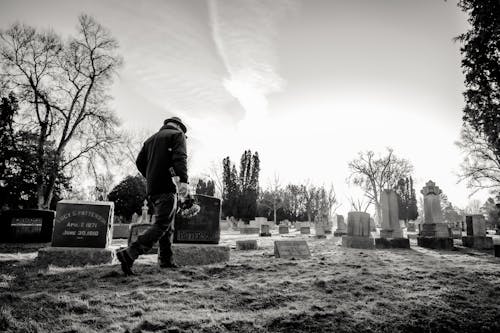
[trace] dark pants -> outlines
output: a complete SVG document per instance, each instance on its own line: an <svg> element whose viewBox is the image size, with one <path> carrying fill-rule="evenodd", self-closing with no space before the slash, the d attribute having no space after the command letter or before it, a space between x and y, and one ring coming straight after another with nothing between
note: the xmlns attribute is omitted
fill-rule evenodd
<svg viewBox="0 0 500 333"><path fill-rule="evenodd" d="M150 251L155 243L159 241L159 262L171 262L172 258L172 251L171 247L173 242L175 213L177 208L177 195L173 193L165 193L163 194L151 196L150 199L154 206L155 223L150 226L144 233L138 236L137 240L132 243L127 249L128 253L133 260L137 259L141 255Z"/></svg>

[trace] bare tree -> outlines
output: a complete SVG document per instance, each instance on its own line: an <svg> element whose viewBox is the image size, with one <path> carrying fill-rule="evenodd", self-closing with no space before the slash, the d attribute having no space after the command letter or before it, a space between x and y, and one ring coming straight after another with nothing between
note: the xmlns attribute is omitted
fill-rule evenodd
<svg viewBox="0 0 500 333"><path fill-rule="evenodd" d="M461 171L459 175L459 182L466 181L466 186L473 190L471 196L480 190L487 189L493 192L500 190L500 155L498 155L494 145L482 134L474 130L470 125L464 124L461 133L460 140L455 143L464 153L464 159L461 165Z"/></svg>
<svg viewBox="0 0 500 333"><path fill-rule="evenodd" d="M330 186L327 192L327 199L329 211L329 218L333 217L338 209L341 205L341 204L338 200L335 190L334 185L330 183Z"/></svg>
<svg viewBox="0 0 500 333"><path fill-rule="evenodd" d="M213 160L210 164L209 168L207 173L203 174L203 176L208 178L214 182L216 190L214 195L222 200L224 191L224 185L223 176L222 163L217 163Z"/></svg>
<svg viewBox="0 0 500 333"><path fill-rule="evenodd" d="M40 32L26 25L15 24L0 33L0 61L4 71L4 78L18 94L38 133L37 158L38 173L36 178L37 186L38 208L45 208L50 205L58 172L66 168L85 157L108 157L119 138L116 131L118 120L107 106L110 98L107 94L116 72L122 61L116 53L118 46L117 42L106 29L89 16L80 15L77 35L64 42L53 32ZM55 146L55 154L48 155L45 148L48 142L53 142Z"/></svg>
<svg viewBox="0 0 500 333"><path fill-rule="evenodd" d="M373 151L361 152L358 154L358 158L349 162L350 176L349 181L358 186L364 191L365 196L369 199L369 203L373 203L375 206L377 221L378 224L381 219L380 203L379 201L380 193L385 189L391 189L395 188L399 179L409 177L413 167L409 161L405 159L399 158L394 154L392 148L387 148L387 153L382 156L376 156Z"/></svg>
<svg viewBox="0 0 500 333"><path fill-rule="evenodd" d="M260 203L273 211L273 219L275 224L277 224L277 210L283 207L284 203L283 199L281 198L283 195L281 188L281 184L279 176L275 171L273 178L269 183L267 193L265 192L261 193L262 197ZM265 194L270 194L267 199Z"/></svg>
<svg viewBox="0 0 500 333"><path fill-rule="evenodd" d="M366 201L362 198L358 198L348 197L351 207L354 211L362 212L366 212L368 208L371 203L370 201Z"/></svg>

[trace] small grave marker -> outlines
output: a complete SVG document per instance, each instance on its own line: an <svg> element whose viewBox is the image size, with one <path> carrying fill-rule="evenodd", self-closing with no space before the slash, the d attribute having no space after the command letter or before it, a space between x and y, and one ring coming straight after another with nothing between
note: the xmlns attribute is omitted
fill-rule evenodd
<svg viewBox="0 0 500 333"><path fill-rule="evenodd" d="M301 258L303 259L311 257L310 251L307 242L304 240L288 240L284 241L274 241L274 253L276 258L282 258L286 259L295 258Z"/></svg>

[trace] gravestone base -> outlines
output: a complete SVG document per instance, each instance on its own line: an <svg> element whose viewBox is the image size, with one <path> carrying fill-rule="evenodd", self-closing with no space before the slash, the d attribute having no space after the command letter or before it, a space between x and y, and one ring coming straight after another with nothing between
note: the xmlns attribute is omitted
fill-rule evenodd
<svg viewBox="0 0 500 333"><path fill-rule="evenodd" d="M402 233L401 231L397 232L392 231L394 230L389 230L385 229L387 230L380 230L380 238L383 239L400 239L404 237L402 237Z"/></svg>
<svg viewBox="0 0 500 333"><path fill-rule="evenodd" d="M494 245L494 253L495 257L500 257L500 245Z"/></svg>
<svg viewBox="0 0 500 333"><path fill-rule="evenodd" d="M424 223L422 224L421 225L420 236L424 237L437 238L447 238L451 237L451 234L450 229L447 224L443 223Z"/></svg>
<svg viewBox="0 0 500 333"><path fill-rule="evenodd" d="M229 261L230 255L230 249L228 246L224 246L211 244L173 244L172 248L173 254L173 259L176 264L182 266L193 266L206 265L220 263Z"/></svg>
<svg viewBox="0 0 500 333"><path fill-rule="evenodd" d="M417 237L417 245L426 248L434 249L451 250L453 249L453 238L449 237L435 237L419 236L421 237Z"/></svg>
<svg viewBox="0 0 500 333"><path fill-rule="evenodd" d="M315 235L314 237L318 239L325 239L328 237L324 234L319 234L321 235Z"/></svg>
<svg viewBox="0 0 500 333"><path fill-rule="evenodd" d="M240 234L259 234L260 232L260 228L256 227L242 227L244 228L240 228Z"/></svg>
<svg viewBox="0 0 500 333"><path fill-rule="evenodd" d="M362 236L342 236L342 246L345 247L354 248L367 249L371 249L375 248L374 238L370 237Z"/></svg>
<svg viewBox="0 0 500 333"><path fill-rule="evenodd" d="M288 226L279 226L279 234L287 234L289 233L289 229Z"/></svg>
<svg viewBox="0 0 500 333"><path fill-rule="evenodd" d="M347 233L346 231L335 231L333 235L335 236L333 237L340 237L348 234Z"/></svg>
<svg viewBox="0 0 500 333"><path fill-rule="evenodd" d="M300 234L308 234L312 233L310 231L310 227L301 227L300 230Z"/></svg>
<svg viewBox="0 0 500 333"><path fill-rule="evenodd" d="M401 248L410 248L410 243L408 238L376 238L375 241L375 247L378 249Z"/></svg>
<svg viewBox="0 0 500 333"><path fill-rule="evenodd" d="M271 237L271 233L260 233L260 235L258 236L263 237Z"/></svg>
<svg viewBox="0 0 500 333"><path fill-rule="evenodd" d="M113 239L117 239L121 238L128 239L129 236L130 224L113 224Z"/></svg>
<svg viewBox="0 0 500 333"><path fill-rule="evenodd" d="M35 252L42 248L48 247L52 244L49 242L45 242L43 243L0 243L0 253L24 253Z"/></svg>
<svg viewBox="0 0 500 333"><path fill-rule="evenodd" d="M332 231L330 230L325 229L325 234L332 234Z"/></svg>
<svg viewBox="0 0 500 333"><path fill-rule="evenodd" d="M493 241L491 237L479 236L463 236L462 239L463 246L476 249L493 249Z"/></svg>
<svg viewBox="0 0 500 333"><path fill-rule="evenodd" d="M237 240L236 242L236 246L237 250L257 250L258 248L257 240Z"/></svg>
<svg viewBox="0 0 500 333"><path fill-rule="evenodd" d="M115 251L108 248L82 248L74 247L76 248L68 247L47 247L39 250L36 260L37 264L44 267L50 265L62 267L108 264L112 264L115 257Z"/></svg>

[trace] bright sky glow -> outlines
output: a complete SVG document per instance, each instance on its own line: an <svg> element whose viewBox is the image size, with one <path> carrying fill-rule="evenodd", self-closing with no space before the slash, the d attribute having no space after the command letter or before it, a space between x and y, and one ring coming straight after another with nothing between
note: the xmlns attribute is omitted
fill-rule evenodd
<svg viewBox="0 0 500 333"><path fill-rule="evenodd" d="M463 77L461 73L459 47L452 39L467 28L466 16L457 9L455 1L416 0L344 0L202 1L136 1L128 0L56 1L0 0L0 29L17 20L41 27L50 27L66 35L73 32L78 14L84 12L93 15L114 34L120 43L125 65L113 89L115 110L127 128L157 130L165 118L177 114L189 125L189 143L192 155L191 174L205 173L211 164L228 155L237 162L244 149L257 150L261 157L261 185L265 185L276 171L284 183L310 180L317 184L333 182L343 203L341 214L349 210L346 198L357 192L346 184L348 173L347 163L361 150L383 151L387 146L393 147L397 155L408 159L414 164L417 193L428 179L435 180L455 205L466 206L469 193L463 184L456 184L461 155L454 143L459 137L463 104ZM484 192L477 197L484 201Z"/></svg>

